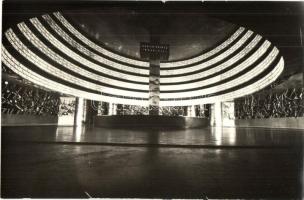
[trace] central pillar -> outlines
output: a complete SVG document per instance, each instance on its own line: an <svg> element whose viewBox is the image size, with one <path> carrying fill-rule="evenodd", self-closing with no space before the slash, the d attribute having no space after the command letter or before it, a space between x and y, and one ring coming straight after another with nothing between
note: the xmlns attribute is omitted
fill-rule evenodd
<svg viewBox="0 0 304 200"><path fill-rule="evenodd" d="M141 58L149 61L149 115L159 115L160 92L160 61L163 61L168 60L169 56L169 45L165 44L160 44L160 38L156 35L152 34L150 39L151 41L150 43L142 42L140 44L140 52Z"/></svg>
<svg viewBox="0 0 304 200"><path fill-rule="evenodd" d="M149 83L149 115L159 115L159 111L160 93L160 61L158 60L150 60L150 64Z"/></svg>

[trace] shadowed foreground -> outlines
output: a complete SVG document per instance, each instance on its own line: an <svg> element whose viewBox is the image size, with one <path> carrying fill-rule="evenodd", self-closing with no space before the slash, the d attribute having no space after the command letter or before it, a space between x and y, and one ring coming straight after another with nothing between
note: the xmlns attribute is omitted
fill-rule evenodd
<svg viewBox="0 0 304 200"><path fill-rule="evenodd" d="M299 130L265 129L223 129L219 132L213 129L192 129L181 131L168 130L156 131L130 130L126 131L118 129L82 129L77 139L75 130L71 128L41 127L30 128L20 127L2 128L2 185L2 198L20 198L24 197L41 198L85 198L90 196L99 198L114 197L159 198L222 198L301 198L303 183L303 154L302 150L303 132ZM233 139L230 137L234 133Z"/></svg>

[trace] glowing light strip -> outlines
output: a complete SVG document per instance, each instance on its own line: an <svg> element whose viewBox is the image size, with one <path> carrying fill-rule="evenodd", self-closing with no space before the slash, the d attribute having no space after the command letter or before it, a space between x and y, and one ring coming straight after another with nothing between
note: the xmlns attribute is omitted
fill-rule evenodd
<svg viewBox="0 0 304 200"><path fill-rule="evenodd" d="M147 69L142 69L136 68L129 66L123 65L119 63L116 63L112 61L100 56L89 50L70 37L64 30L62 30L50 16L46 14L42 16L46 22L50 25L51 28L67 42L72 46L77 49L81 52L95 60L106 65L122 70L127 72L131 72L135 73L148 75L149 74L149 70Z"/></svg>
<svg viewBox="0 0 304 200"><path fill-rule="evenodd" d="M22 77L38 85L60 92L76 96L94 100L100 100L112 103L117 103L147 106L149 102L148 100L125 99L118 97L103 96L70 87L48 79L34 72L27 68L10 55L4 47L2 47L2 61L11 69ZM5 34L8 40L21 55L41 69L62 79L75 84L92 89L110 94L122 96L128 96L136 98L148 98L148 93L143 95L142 93L122 90L105 87L77 78L51 65L42 59L26 47L13 32L10 28ZM205 103L210 103L229 100L252 93L268 85L278 77L284 68L284 61L282 57L276 67L264 77L252 84L243 88L231 92L216 96L198 99L174 101L161 101L159 106L170 106L193 105ZM275 47L270 54L259 64L254 68L242 76L235 79L224 84L202 90L188 92L172 93L161 93L161 98L185 98L193 96L207 95L234 87L241 83L248 81L265 70L278 55L278 51ZM29 40L45 54L49 57L65 67L75 71L79 72L88 77L92 76L97 80L101 77L82 69L66 60L51 50L40 41L30 30L19 24L18 27ZM70 54L71 52L78 62L89 64L92 69L91 63L100 71L101 66L95 64L85 59L61 43L43 27L37 18L30 20L38 31L47 35L42 35L47 39L51 38L50 42L56 41L57 45L54 45L68 56L74 59ZM210 80L217 82L217 79L223 80L244 69L261 55L266 51L270 44L267 40L254 54L257 57L251 56L228 72ZM69 37L51 18L49 15L43 15L52 27L60 28L63 32L59 31L67 37ZM245 49L252 49L254 46L247 45L239 54L244 56L246 52ZM80 48L92 56L90 52L85 47L76 45ZM233 46L224 53L219 55L225 57L225 53L229 50L236 50L237 46ZM190 85L183 84L180 88L188 89ZM135 79L142 78L146 78L145 83L149 77L141 77L135 76ZM133 87L139 84L130 83L129 86ZM203 81L198 84L206 85L207 81ZM189 71L200 65L198 65L193 68L189 67ZM71 37L70 40L74 45L74 41ZM128 74L120 73L124 77ZM261 39L256 37L253 41ZM194 87L198 82L192 84ZM191 59L193 60L198 59L198 57ZM233 59L229 62L234 62ZM65 48L63 51L61 47ZM239 40L235 45L240 42Z"/></svg>
<svg viewBox="0 0 304 200"><path fill-rule="evenodd" d="M199 56L193 58L180 61L164 63L161 63L161 68L164 67L178 67L195 63L208 58L213 55L217 53L226 47L234 41L245 29L244 27L240 27L233 35L224 42L210 51L207 52Z"/></svg>
<svg viewBox="0 0 304 200"><path fill-rule="evenodd" d="M237 77L237 78L225 83L223 83L219 85L204 89L193 91L174 93L160 93L160 97L163 98L181 98L195 96L206 95L210 94L229 89L230 88L237 86L253 78L259 74L267 68L275 58L278 54L279 52L277 48L274 48L268 56L260 63L255 67L241 76Z"/></svg>
<svg viewBox="0 0 304 200"><path fill-rule="evenodd" d="M29 69L20 63L8 53L4 46L2 46L2 59L3 63L7 66L13 71L18 74L22 77L38 85L48 88L52 90L71 95L99 101L103 101L115 103L147 106L149 101L135 100L125 99L109 97L93 94L81 91L61 84L54 81L49 80L34 72ZM227 101L232 100L239 97L253 93L265 87L275 81L282 72L284 68L284 61L282 57L279 62L275 68L271 72L261 79L250 85L235 91L221 95L207 98L186 100L182 101L161 101L159 106L181 106L196 105L201 104L212 103L220 101Z"/></svg>
<svg viewBox="0 0 304 200"><path fill-rule="evenodd" d="M221 101L230 101L236 98L251 94L260 90L264 88L269 85L277 79L282 72L284 68L284 61L282 57L281 57L280 61L274 69L264 77L254 83L237 90L224 94L216 96L208 97L199 99L195 99L179 101L160 101L160 106L186 106L204 104L213 103Z"/></svg>
<svg viewBox="0 0 304 200"><path fill-rule="evenodd" d="M148 97L148 93L143 93L124 90L113 88L104 87L78 78L67 73L53 66L46 62L35 54L30 50L20 41L16 35L12 30L13 29L8 29L5 34L7 38L16 50L24 57L41 69L52 75L56 76L61 79L77 85L98 91L115 94L117 95L130 96L135 97L146 98Z"/></svg>
<svg viewBox="0 0 304 200"><path fill-rule="evenodd" d="M138 105L147 106L149 103L149 101L138 100L132 99L128 99L109 97L104 96L82 91L82 90L75 89L59 83L55 81L50 80L42 76L26 67L14 58L6 49L2 44L2 62L13 71L17 74L21 76L23 78L32 82L33 83L49 89L60 93L64 93L70 95L98 101L103 101L115 103L120 104Z"/></svg>
<svg viewBox="0 0 304 200"><path fill-rule="evenodd" d="M261 39L261 36L256 36L256 38L249 43L244 49L234 56L226 61L218 65L217 66L205 71L183 76L175 77L161 77L161 83L174 83L186 81L189 81L205 77L221 71L227 68L232 65L236 62L238 61L250 52L258 43Z"/></svg>
<svg viewBox="0 0 304 200"><path fill-rule="evenodd" d="M67 94L75 96L83 97L95 100L101 100L100 95L88 93L81 90L75 89L56 82L48 79L32 71L26 67L18 61L9 53L8 52L4 46L2 46L2 62L18 75L19 75L23 78L28 80L36 84L58 92Z"/></svg>
<svg viewBox="0 0 304 200"><path fill-rule="evenodd" d="M137 60L128 58L122 56L111 52L107 50L96 44L83 35L77 30L64 18L60 12L56 12L52 14L69 30L69 31L80 40L90 47L103 54L107 56L115 59L121 61L134 65L137 65L143 67L149 67L149 63L147 62Z"/></svg>
<svg viewBox="0 0 304 200"><path fill-rule="evenodd" d="M110 75L116 77L124 79L133 81L134 80L145 83L149 82L149 77L144 77L127 74L126 74L108 69L100 65L96 65L96 64L86 59L67 47L59 41L51 34L50 34L40 22L37 18L36 18L29 19L33 25L46 39L52 43L55 47L66 55L88 67L97 71L99 71Z"/></svg>
<svg viewBox="0 0 304 200"><path fill-rule="evenodd" d="M50 58L62 66L63 66L68 69L87 77L97 81L103 82L114 86L119 86L132 89L135 88L143 90L149 90L149 86L147 85L136 84L125 82L101 76L90 72L68 61L50 49L40 40L36 37L26 25L23 21L17 25L20 30L27 39L36 47L42 52Z"/></svg>
<svg viewBox="0 0 304 200"><path fill-rule="evenodd" d="M257 51L241 63L233 68L226 72L202 81L200 81L189 83L184 84L168 85L160 85L160 90L163 91L177 90L188 89L205 86L208 85L221 81L239 73L240 72L244 70L256 61L267 51L270 46L271 45L269 41L265 41ZM163 83L162 77L160 80L161 83Z"/></svg>
<svg viewBox="0 0 304 200"><path fill-rule="evenodd" d="M160 73L160 75L181 75L184 73L192 72L206 68L224 59L233 53L243 45L250 37L253 33L252 31L248 31L240 40L231 47L224 52L212 59L207 61L193 66L180 69L161 70ZM251 43L244 48L248 48L249 45L254 46L258 43L257 42L262 38L259 35L255 37L253 41L249 42ZM233 61L236 62L237 60ZM235 58L235 57L236 56L232 57Z"/></svg>

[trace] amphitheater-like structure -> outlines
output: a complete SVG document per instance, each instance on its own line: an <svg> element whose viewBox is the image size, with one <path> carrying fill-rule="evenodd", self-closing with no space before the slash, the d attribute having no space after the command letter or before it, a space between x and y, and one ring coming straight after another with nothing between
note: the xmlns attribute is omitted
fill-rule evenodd
<svg viewBox="0 0 304 200"><path fill-rule="evenodd" d="M22 77L40 86L65 94L87 99L119 104L149 106L149 62L124 56L109 50L100 42L94 41L88 37L59 12L55 12L30 19L19 23L4 31L2 50L2 60L3 64ZM277 48L260 35L244 27L238 27L232 34L215 46L192 58L175 61L161 62L160 67L160 106L187 106L233 100L233 99L256 92L275 81L284 69L284 60Z"/></svg>

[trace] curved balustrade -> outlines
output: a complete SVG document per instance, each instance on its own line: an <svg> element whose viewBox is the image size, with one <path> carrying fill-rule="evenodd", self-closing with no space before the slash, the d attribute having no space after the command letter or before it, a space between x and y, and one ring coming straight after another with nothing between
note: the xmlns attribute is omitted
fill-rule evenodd
<svg viewBox="0 0 304 200"><path fill-rule="evenodd" d="M41 22L38 18L33 18L28 22L17 23L17 29L11 28L5 32L4 42L9 48L2 46L2 62L13 71L33 83L58 92L88 99L113 103L145 106L149 106L149 77L148 62L133 59L118 55L103 48L86 37L74 28L60 13L54 13L56 21L49 15L43 15ZM161 63L160 78L160 106L184 106L211 103L218 101L226 101L255 92L272 83L280 74L284 67L284 61L277 48L268 41L250 31L241 27L221 44L211 50L196 57L180 61Z"/></svg>
<svg viewBox="0 0 304 200"><path fill-rule="evenodd" d="M52 14L61 22L63 26L67 29L76 37L81 41L87 45L100 53L117 60L128 63L132 65L137 65L143 67L149 67L149 62L146 62L128 58L122 56L111 52L103 48L90 40L73 27L64 17L60 12L56 12Z"/></svg>
<svg viewBox="0 0 304 200"><path fill-rule="evenodd" d="M18 61L8 52L4 46L2 46L2 62L7 66L13 71L21 76L21 77L31 81L32 82L38 85L49 88L49 89L63 93L75 96L83 97L88 98L95 100L99 100L101 99L98 94L93 94L69 87L63 84L61 84L55 81L53 81L40 75L39 74L34 72L27 67L22 64Z"/></svg>
<svg viewBox="0 0 304 200"><path fill-rule="evenodd" d="M49 48L36 36L35 36L24 22L22 22L17 25L23 35L37 48L47 56L62 66L72 71L78 72L81 75L91 79L97 81L109 84L114 86L117 85L132 89L133 88L139 89L142 90L147 90L148 92L149 88L148 85L136 84L127 82L123 82L118 80L112 79L95 74L80 67L69 61L57 54Z"/></svg>
<svg viewBox="0 0 304 200"><path fill-rule="evenodd" d="M80 52L103 64L128 72L130 72L147 75L149 74L149 70L147 69L143 69L137 68L130 66L123 65L119 63L116 63L112 61L98 55L86 48L82 45L80 44L68 35L62 28L58 26L54 20L48 15L42 15L43 18L57 34L72 46Z"/></svg>
<svg viewBox="0 0 304 200"><path fill-rule="evenodd" d="M8 52L4 46L2 46L2 62L13 71L18 74L23 78L29 80L35 84L39 85L58 92L70 95L98 101L104 101L122 104L138 105L147 106L148 104L148 100L144 100L128 99L105 96L100 95L82 91L83 90L76 89L46 78L31 70L29 68L22 64L17 60Z"/></svg>
<svg viewBox="0 0 304 200"><path fill-rule="evenodd" d="M128 80L136 80L140 82L147 83L149 79L148 77L144 77L132 75L131 74L123 73L112 70L111 70L100 65L98 65L81 56L77 53L67 47L57 39L49 32L44 27L37 18L32 18L30 20L33 25L40 33L43 37L44 37L59 50L65 54L66 56L70 57L78 62L83 64L92 69L96 71L100 71L109 75L121 78Z"/></svg>
<svg viewBox="0 0 304 200"><path fill-rule="evenodd" d="M235 52L239 49L240 49L243 44L246 43L253 34L253 32L251 31L247 31L247 32L241 39L228 49L219 55L205 62L197 64L193 66L189 67L174 69L165 69L167 70L161 69L160 74L162 76L182 75L186 73L194 72L200 70L201 70L217 63L223 60ZM252 42L251 41L250 45L253 46L261 39L261 36L256 36ZM247 48L249 47L245 47L245 49Z"/></svg>
<svg viewBox="0 0 304 200"><path fill-rule="evenodd" d="M180 61L171 62L161 63L161 68L178 67L193 64L199 62L208 58L214 55L225 48L226 47L239 37L245 29L246 28L240 27L233 35L224 42L218 46L212 49L212 50L205 53L196 57L189 59L187 59Z"/></svg>
<svg viewBox="0 0 304 200"><path fill-rule="evenodd" d="M219 82L229 78L243 71L244 71L257 61L262 55L266 53L266 51L270 48L270 44L271 45L269 41L265 41L262 46L255 51L252 55L238 65L227 71L223 73L204 80L200 81L183 84L165 85L161 85L160 88L161 91L180 90L190 89L192 88L201 87L213 84L217 82ZM202 74L201 78L208 76L202 73ZM163 84L163 79L161 79L161 83ZM215 73L217 72L214 72L214 73L210 73L211 75Z"/></svg>
<svg viewBox="0 0 304 200"><path fill-rule="evenodd" d="M261 37L260 36L256 36L256 38L249 43L244 49L234 56L228 60L210 69L204 71L198 72L194 74L186 75L175 77L162 77L161 75L161 82L162 84L171 83L178 84L179 82L183 82L190 81L198 79L209 76L216 73L221 71L227 68L237 62L249 53L258 43L261 39Z"/></svg>
<svg viewBox="0 0 304 200"><path fill-rule="evenodd" d="M160 101L160 106L186 106L193 105L208 104L216 102L229 101L230 101L236 98L251 94L260 90L264 88L276 80L282 72L284 68L284 61L282 57L279 62L273 70L262 78L251 84L243 87L240 89L220 95L218 95L210 97L207 95L203 98L192 99L179 101L178 100L174 101L170 100L171 101L164 100Z"/></svg>
<svg viewBox="0 0 304 200"><path fill-rule="evenodd" d="M149 63L147 62L140 61L123 57L117 54L112 54L114 53L110 52L91 41L72 26L64 17L60 12L56 12L52 14L61 22L63 26L69 30L73 35L90 47L103 54L120 61L127 62L130 64L135 65L146 67L149 67ZM173 68L191 64L199 62L212 56L224 49L234 41L245 31L245 27L241 27L237 29L234 34L225 41L218 46L207 52L203 54L193 58L181 61L171 62L167 62L161 63L161 68L168 68L173 67Z"/></svg>
<svg viewBox="0 0 304 200"><path fill-rule="evenodd" d="M234 87L243 83L253 78L269 67L269 66L274 60L278 54L278 51L275 47L270 54L260 63L255 67L249 71L248 71L242 75L230 81L211 87L209 87L205 89L198 89L193 91L185 92L178 92L178 91L170 93L165 93L161 91L161 98L180 98L189 97L193 96L206 95L221 91Z"/></svg>
<svg viewBox="0 0 304 200"><path fill-rule="evenodd" d="M19 39L12 30L11 28L4 33L9 41L16 50L23 56L42 70L45 71L50 74L58 77L59 78L74 84L87 88L91 90L101 91L114 93L115 94L119 94L129 96L139 97L142 98L147 97L147 92L135 92L124 90L120 90L115 88L103 87L103 86L92 83L71 75L57 68L46 62L26 47Z"/></svg>

